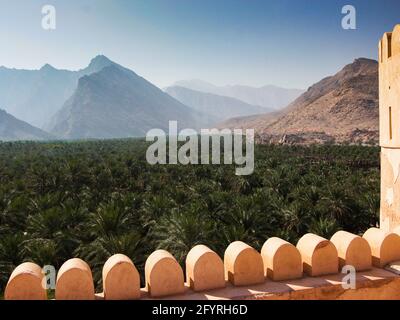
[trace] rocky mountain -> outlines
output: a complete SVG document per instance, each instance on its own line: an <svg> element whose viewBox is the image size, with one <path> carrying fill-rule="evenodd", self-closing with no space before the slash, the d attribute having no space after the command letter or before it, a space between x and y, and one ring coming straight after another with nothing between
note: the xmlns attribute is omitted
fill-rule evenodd
<svg viewBox="0 0 400 320"><path fill-rule="evenodd" d="M112 64L98 72L80 78L76 89L71 98L67 100L61 109L53 118L51 123L48 127L51 133L65 139L108 138L115 138L145 136L150 129L159 128L168 132L168 120L178 121L179 128L190 128L197 129L208 126L210 118L182 104L132 71L116 64Z"/></svg>
<svg viewBox="0 0 400 320"><path fill-rule="evenodd" d="M44 65L40 70L23 70L0 67L0 105L8 112L16 117L33 125L42 128L50 119L62 106L65 101L72 95L77 86L80 77L99 71L113 62L101 55L94 58L86 68L78 71L59 70L48 64Z"/></svg>
<svg viewBox="0 0 400 320"><path fill-rule="evenodd" d="M248 104L240 100L233 98L197 91L177 86L165 88L165 90L168 94L184 104L200 112L210 115L212 119L217 119L219 122L230 118L250 115L261 114L266 112L265 108Z"/></svg>
<svg viewBox="0 0 400 320"><path fill-rule="evenodd" d="M25 122L20 120L9 114L5 110L0 109L0 141L28 140L49 140L53 138L51 135Z"/></svg>
<svg viewBox="0 0 400 320"><path fill-rule="evenodd" d="M278 113L249 118L232 119L220 124L221 127L229 127L254 128L262 141L267 142L294 143L323 143L327 142L346 143L372 143L377 141L379 136L378 125L379 112L378 107L378 63L374 60L360 58L345 67L335 75L326 78L312 86L302 95L282 111Z"/></svg>
<svg viewBox="0 0 400 320"><path fill-rule="evenodd" d="M266 112L273 110L279 110L285 107L294 100L301 95L305 91L298 89L287 89L269 85L257 88L258 87L253 87L240 85L228 86L216 86L201 80L186 80L177 82L173 85L193 90L234 98L255 106L260 106L266 108Z"/></svg>

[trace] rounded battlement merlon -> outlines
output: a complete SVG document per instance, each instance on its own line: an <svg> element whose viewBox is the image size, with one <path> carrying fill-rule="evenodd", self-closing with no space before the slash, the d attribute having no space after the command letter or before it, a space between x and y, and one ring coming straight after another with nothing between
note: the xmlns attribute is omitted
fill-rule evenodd
<svg viewBox="0 0 400 320"><path fill-rule="evenodd" d="M392 32L386 32L383 36L379 43L379 62L382 63L386 63L392 56Z"/></svg>
<svg viewBox="0 0 400 320"><path fill-rule="evenodd" d="M396 56L400 55L400 24L399 24L397 25L396 25L392 33L391 40L391 52L392 56Z"/></svg>
<svg viewBox="0 0 400 320"><path fill-rule="evenodd" d="M390 62L392 57L395 57L400 55L400 24L399 24L394 27L394 28L392 32L386 32L383 36L379 43L379 62L381 63L385 63Z"/></svg>

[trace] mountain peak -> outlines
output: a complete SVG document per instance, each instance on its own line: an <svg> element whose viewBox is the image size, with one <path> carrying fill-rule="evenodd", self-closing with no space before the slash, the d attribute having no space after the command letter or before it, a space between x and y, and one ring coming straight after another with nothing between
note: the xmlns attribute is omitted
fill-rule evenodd
<svg viewBox="0 0 400 320"><path fill-rule="evenodd" d="M43 65L40 70L43 71L52 71L56 70L54 67L47 63L48 64Z"/></svg>
<svg viewBox="0 0 400 320"><path fill-rule="evenodd" d="M350 64L344 68L344 69L347 67L351 67L352 69L357 68L376 68L378 64L379 63L375 60L367 58L357 58Z"/></svg>
<svg viewBox="0 0 400 320"><path fill-rule="evenodd" d="M378 62L376 60L362 57L355 59L353 63L368 63L377 64Z"/></svg>
<svg viewBox="0 0 400 320"><path fill-rule="evenodd" d="M351 63L345 66L336 76L337 77L345 79L350 77L351 78L357 75L362 74L367 74L376 73L376 71L378 67L378 62L375 60L370 59L366 58L357 58Z"/></svg>
<svg viewBox="0 0 400 320"><path fill-rule="evenodd" d="M104 67L114 64L110 59L103 55L98 55L92 59L89 65L89 69L90 68L102 69Z"/></svg>
<svg viewBox="0 0 400 320"><path fill-rule="evenodd" d="M150 128L159 128L164 129L168 128L168 120L177 120L181 128L191 127L195 128L202 127L203 119L203 115L177 101L143 78L137 75L132 71L112 62L111 64L99 70L81 77L74 93L57 113L48 127L56 135L68 139L77 139L98 138L102 139L145 136ZM105 58L99 58L100 62Z"/></svg>

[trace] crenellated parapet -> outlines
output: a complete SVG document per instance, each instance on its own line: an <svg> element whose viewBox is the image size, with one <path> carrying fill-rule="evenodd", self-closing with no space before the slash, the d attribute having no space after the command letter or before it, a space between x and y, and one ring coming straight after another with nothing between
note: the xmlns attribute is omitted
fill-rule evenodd
<svg viewBox="0 0 400 320"><path fill-rule="evenodd" d="M227 299L262 299L281 298L284 294L291 298L310 298L310 293L305 294L314 286L327 286L336 293L324 298L339 298L358 291L351 288L349 293L339 285L345 275L340 272L344 266L352 266L359 275L357 286L364 289L376 290L376 283L371 283L368 277L386 286L389 280L395 288L400 288L400 276L382 269L393 262L400 260L400 235L396 233L386 233L381 229L371 228L362 237L343 231L338 232L329 240L314 234L307 234L300 239L296 246L278 238L269 238L259 252L254 248L240 241L234 242L227 247L223 259L205 245L197 245L188 253L184 270L171 253L164 250L157 250L148 257L145 266L145 287L141 289L139 273L131 259L121 254L114 255L105 262L102 274L103 292L96 294L89 264L78 258L67 260L58 271L55 294L57 300L84 300L103 299L108 300L163 299ZM40 267L33 263L23 263L15 269L10 278L5 291L5 300L39 300L48 299L44 285L44 276ZM311 298L317 298L322 291L321 287L316 287ZM400 299L400 289L395 295L391 292L392 297Z"/></svg>

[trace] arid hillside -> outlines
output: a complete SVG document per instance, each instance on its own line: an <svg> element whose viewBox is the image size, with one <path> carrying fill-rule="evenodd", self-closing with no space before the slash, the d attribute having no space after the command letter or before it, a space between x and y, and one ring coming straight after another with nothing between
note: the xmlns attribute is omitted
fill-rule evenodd
<svg viewBox="0 0 400 320"><path fill-rule="evenodd" d="M231 119L219 125L219 127L254 128L261 141L266 142L307 144L312 143L376 143L379 137L378 126L378 63L374 60L360 58L345 67L335 75L324 79L312 86L302 95L282 111L278 113L242 118Z"/></svg>

